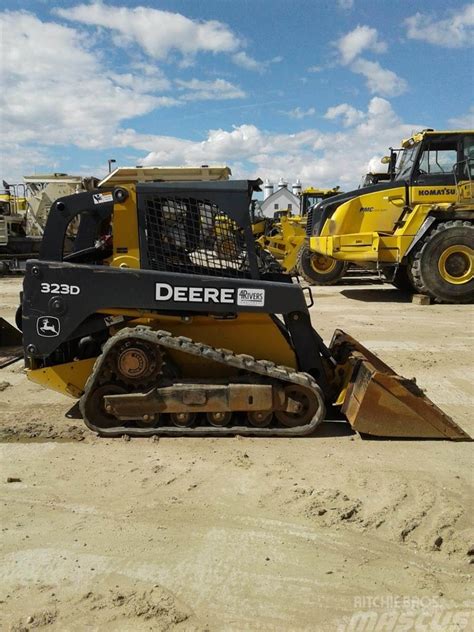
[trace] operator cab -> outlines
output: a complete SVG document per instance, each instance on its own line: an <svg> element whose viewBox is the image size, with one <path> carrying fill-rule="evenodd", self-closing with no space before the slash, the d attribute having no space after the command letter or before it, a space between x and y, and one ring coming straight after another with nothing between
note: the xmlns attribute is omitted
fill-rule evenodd
<svg viewBox="0 0 474 632"><path fill-rule="evenodd" d="M413 186L437 186L448 185L455 186L457 176L461 175L456 172L463 167L474 147L474 133L446 132L434 132L428 130L403 142L403 149L400 153L396 168L395 179L405 181Z"/></svg>
<svg viewBox="0 0 474 632"><path fill-rule="evenodd" d="M341 187L337 186L332 189L319 189L309 188L303 191L300 196L300 213L302 216L306 216L309 210L321 202L338 194Z"/></svg>
<svg viewBox="0 0 474 632"><path fill-rule="evenodd" d="M307 235L320 236L326 222L342 204L360 196L387 190L387 197L394 194L388 192L395 189L402 190L400 201L401 206L419 202L454 202L456 198L456 183L462 180L473 179L474 158L474 130L458 131L435 131L427 129L402 142L402 148L398 150L391 150L391 154L381 161L389 164L388 173L393 175L383 181L377 178L376 183L365 183L364 187L322 201L311 209L311 218L307 225Z"/></svg>

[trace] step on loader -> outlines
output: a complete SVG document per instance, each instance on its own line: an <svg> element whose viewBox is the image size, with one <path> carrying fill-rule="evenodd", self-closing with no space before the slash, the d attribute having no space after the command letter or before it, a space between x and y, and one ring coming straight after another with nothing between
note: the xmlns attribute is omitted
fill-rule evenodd
<svg viewBox="0 0 474 632"><path fill-rule="evenodd" d="M27 262L21 309L24 350L29 380L77 399L86 425L101 436L202 435L236 435L295 436L311 434L331 408L342 412L355 430L375 436L465 439L470 437L424 395L413 381L402 378L346 333L337 330L329 347L311 325L308 303L312 296L283 273L270 256L259 249L253 237L249 211L252 196L262 181L243 181L134 183L57 199L49 214L39 259ZM62 246L69 222L80 216L80 224L72 252L65 254Z"/></svg>

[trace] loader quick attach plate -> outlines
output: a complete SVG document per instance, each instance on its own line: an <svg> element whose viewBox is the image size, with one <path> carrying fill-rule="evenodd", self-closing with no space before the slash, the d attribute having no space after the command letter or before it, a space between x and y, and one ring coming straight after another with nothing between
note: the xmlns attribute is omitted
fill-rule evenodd
<svg viewBox="0 0 474 632"><path fill-rule="evenodd" d="M410 380L397 374L387 365L352 337L340 330L336 330L330 347L338 363L352 368L350 379L341 410L346 416L353 428L360 433L382 437L471 440L471 437L429 399L417 385L414 380Z"/></svg>

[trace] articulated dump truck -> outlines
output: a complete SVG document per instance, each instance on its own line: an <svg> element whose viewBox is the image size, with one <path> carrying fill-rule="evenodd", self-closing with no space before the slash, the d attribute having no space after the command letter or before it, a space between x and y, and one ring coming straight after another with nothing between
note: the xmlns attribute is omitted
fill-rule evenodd
<svg viewBox="0 0 474 632"><path fill-rule="evenodd" d="M425 396L415 382L401 377L349 335L337 329L328 347L310 323L311 294L295 283L255 244L249 210L253 193L259 190L260 180L200 182L150 182L119 185L61 198L53 204L46 226L39 259L28 261L18 322L22 329L28 379L78 400L84 423L101 436L210 435L302 436L310 434L326 417L345 417L357 432L374 436L468 439L468 435ZM69 223L79 216L80 223L73 249L65 254L63 244Z"/></svg>

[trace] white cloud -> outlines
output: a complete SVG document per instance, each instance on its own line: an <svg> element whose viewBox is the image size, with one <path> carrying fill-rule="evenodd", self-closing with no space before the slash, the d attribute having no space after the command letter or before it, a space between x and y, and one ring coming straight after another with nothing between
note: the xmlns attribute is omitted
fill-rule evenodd
<svg viewBox="0 0 474 632"><path fill-rule="evenodd" d="M364 25L358 25L357 27L339 39L336 43L338 49L341 57L341 63L346 65L350 63L365 50L370 50L374 52L381 53L386 51L387 47L386 43L379 40L377 29Z"/></svg>
<svg viewBox="0 0 474 632"><path fill-rule="evenodd" d="M88 42L76 30L54 23L41 21L31 14L24 12L4 12L0 17L0 26L3 38L2 83L9 90L3 90L0 97L2 112L3 142L38 142L48 145L68 144L73 143L81 147L99 147L106 143L121 121L148 113L158 107L173 105L174 99L153 94L148 89L147 83L137 72L134 83L128 74L109 73L101 60L88 46Z"/></svg>
<svg viewBox="0 0 474 632"><path fill-rule="evenodd" d="M454 127L460 129L474 129L474 106L471 106L468 112L462 115L449 119L449 124Z"/></svg>
<svg viewBox="0 0 474 632"><path fill-rule="evenodd" d="M171 83L168 78L158 75L153 76L149 75L146 75L146 87L148 92L167 91L171 88ZM128 72L122 73L109 72L108 77L114 81L119 86L135 89L137 82L137 73Z"/></svg>
<svg viewBox="0 0 474 632"><path fill-rule="evenodd" d="M407 82L392 71L381 66L379 62L367 60L359 55L364 51L370 51L383 54L387 49L387 43L380 40L377 29L364 25L359 25L340 39L335 43L339 53L340 63L347 66L355 73L365 76L368 89L371 93L386 96L397 96L407 91Z"/></svg>
<svg viewBox="0 0 474 632"><path fill-rule="evenodd" d="M405 80L392 71L383 67L377 62L367 60L363 58L357 58L351 65L351 69L354 73L365 75L367 86L371 93L378 94L385 96L397 96L407 91L407 84Z"/></svg>
<svg viewBox="0 0 474 632"><path fill-rule="evenodd" d="M350 126L335 133L328 133L309 126L296 134L281 134L263 130L252 124L209 130L199 141L154 134L142 134L133 129L132 119L149 113L160 107L182 104L191 99L236 99L245 96L240 87L222 79L212 81L168 79L156 65L142 61L134 55L130 64L125 57L118 68L109 69L107 55L102 56L97 43L70 26L40 20L30 13L17 11L0 13L3 40L2 83L10 88L1 95L3 143L24 160L11 159L1 176L8 179L15 170L33 171L35 166L51 168L56 162L48 153L53 146L62 146L55 154L64 155L73 147L92 149L126 148L128 153L138 152L144 157L137 162L148 164L180 164L229 163L236 176L300 177L306 184L351 186L358 181L372 158L386 154L387 146L410 134L416 126L403 123L386 100L378 97L372 98L365 112L346 103L343 110L336 103L334 116L341 116ZM310 110L297 110L307 115Z"/></svg>
<svg viewBox="0 0 474 632"><path fill-rule="evenodd" d="M73 28L52 22L43 22L28 12L0 12L0 27L3 39L3 56L0 70L2 85L10 87L0 95L0 105L2 112L2 139L5 144L21 144L25 158L29 157L31 166L52 164L46 153L46 146L71 145L87 149L99 149L117 144L123 146L119 139L125 122L164 107L180 106L191 100L244 98L245 94L240 88L225 80L205 81L171 82L156 65L134 59L130 64L121 63L121 71L110 71L98 48L90 47L90 40ZM9 160L2 168L3 175L17 174L20 162Z"/></svg>
<svg viewBox="0 0 474 632"><path fill-rule="evenodd" d="M266 71L271 64L280 62L284 59L281 56L277 56L269 60L264 61L260 61L256 60L243 51L240 51L232 55L232 61L237 65L247 70L258 72L262 74Z"/></svg>
<svg viewBox="0 0 474 632"><path fill-rule="evenodd" d="M366 112L362 112L357 116L360 120L349 129L333 133L322 132L313 128L294 134L278 134L264 131L253 125L234 126L231 130L219 129L210 131L203 141L193 141L177 138L150 135L144 136L129 130L121 134L121 140L129 145L149 152L139 164L189 164L230 163L235 177L268 177L276 181L282 175L289 179L299 177L305 185L333 186L338 184L345 189L356 186L368 169L369 162L378 163L390 145L395 145L412 133L414 129L420 129L426 126L422 124L404 124L386 99L375 97L370 101Z"/></svg>
<svg viewBox="0 0 474 632"><path fill-rule="evenodd" d="M244 51L240 51L232 56L232 60L233 60L235 64L246 69L259 72L263 72L264 68L264 64L254 59L248 55Z"/></svg>
<svg viewBox="0 0 474 632"><path fill-rule="evenodd" d="M365 116L363 112L346 103L331 107L325 112L324 118L331 120L334 120L340 117L343 119L343 123L344 127L350 127L360 122Z"/></svg>
<svg viewBox="0 0 474 632"><path fill-rule="evenodd" d="M307 68L308 72L314 73L318 73L323 71L325 69L324 66L320 65L313 65Z"/></svg>
<svg viewBox="0 0 474 632"><path fill-rule="evenodd" d="M52 172L57 171L60 167L55 160L53 160L43 148L39 148L32 145L19 144L12 141L8 143L8 153L3 151L0 157L1 178L13 184L20 181L21 175L29 175L40 172Z"/></svg>
<svg viewBox="0 0 474 632"><path fill-rule="evenodd" d="M282 111L283 114L285 114L291 118L300 120L304 118L312 116L316 113L316 109L314 107L310 107L306 111L299 107L293 109L288 111Z"/></svg>
<svg viewBox="0 0 474 632"><path fill-rule="evenodd" d="M468 4L457 10L451 10L447 18L436 20L434 16L423 14L418 12L412 16L406 18L405 23L407 27L407 36L412 39L421 40L434 45L450 48L457 48L465 46L471 46L474 36L474 4Z"/></svg>
<svg viewBox="0 0 474 632"><path fill-rule="evenodd" d="M188 90L182 96L183 99L188 101L197 100L223 100L243 98L246 96L245 92L230 82L222 79L217 79L213 81L205 81L196 79L188 80L178 80L174 81L180 90Z"/></svg>
<svg viewBox="0 0 474 632"><path fill-rule="evenodd" d="M353 8L354 4L354 0L337 0L337 5L339 9L345 10L349 10Z"/></svg>
<svg viewBox="0 0 474 632"><path fill-rule="evenodd" d="M180 14L142 6L132 8L106 5L96 1L89 4L82 4L69 8L56 8L55 13L62 18L84 24L113 30L120 34L120 38L115 38L115 44L137 43L150 56L156 59L165 59L171 52L177 52L185 56L193 56L199 52L227 53L237 51L240 41L227 25L215 20L201 21L191 19Z"/></svg>

